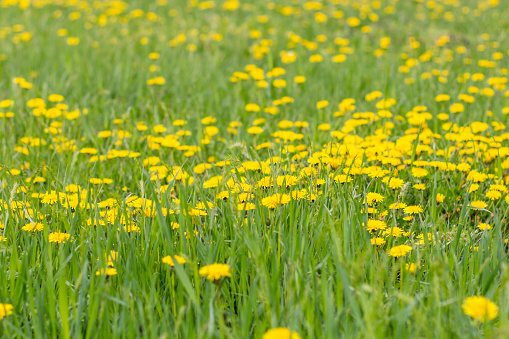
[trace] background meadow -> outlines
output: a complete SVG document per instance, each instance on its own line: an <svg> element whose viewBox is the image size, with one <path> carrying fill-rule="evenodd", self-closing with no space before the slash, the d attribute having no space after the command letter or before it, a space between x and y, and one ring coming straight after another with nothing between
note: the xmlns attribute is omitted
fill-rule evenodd
<svg viewBox="0 0 509 339"><path fill-rule="evenodd" d="M0 336L26 338L293 338L443 338L509 337L508 205L509 201L509 134L506 127L509 111L509 3L497 0L415 0L227 1L167 0L150 1L0 0Z"/></svg>

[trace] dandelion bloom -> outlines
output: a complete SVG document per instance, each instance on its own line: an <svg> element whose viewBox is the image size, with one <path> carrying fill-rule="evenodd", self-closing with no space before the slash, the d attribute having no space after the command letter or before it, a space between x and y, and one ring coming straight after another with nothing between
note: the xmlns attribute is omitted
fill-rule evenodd
<svg viewBox="0 0 509 339"><path fill-rule="evenodd" d="M257 126L253 126L253 127L248 128L247 132L250 134L255 135L261 134L263 131L263 129L262 128Z"/></svg>
<svg viewBox="0 0 509 339"><path fill-rule="evenodd" d="M242 211L246 210L244 211L254 210L256 207L257 206L253 203L241 203L237 205L237 210Z"/></svg>
<svg viewBox="0 0 509 339"><path fill-rule="evenodd" d="M415 263L413 263L407 264L409 263L405 264L405 268L409 273L414 274L416 273L416 269L417 267Z"/></svg>
<svg viewBox="0 0 509 339"><path fill-rule="evenodd" d="M418 190L422 190L426 189L426 185L421 183L413 185L413 189L414 188Z"/></svg>
<svg viewBox="0 0 509 339"><path fill-rule="evenodd" d="M398 245L400 246L395 246L390 249L389 251L389 255L398 258L404 256L412 250L412 247L407 245Z"/></svg>
<svg viewBox="0 0 509 339"><path fill-rule="evenodd" d="M417 214L423 212L423 208L421 206L417 205L413 206L409 206L405 208L404 207L404 212L411 215L413 214Z"/></svg>
<svg viewBox="0 0 509 339"><path fill-rule="evenodd" d="M386 243L385 239L381 238L371 238L370 240L372 245L379 245L377 246L384 245Z"/></svg>
<svg viewBox="0 0 509 339"><path fill-rule="evenodd" d="M245 106L246 111L251 112L259 112L260 110L260 106L256 104L252 103L250 103Z"/></svg>
<svg viewBox="0 0 509 339"><path fill-rule="evenodd" d="M502 194L501 192L495 190L491 190L487 192L486 195L487 198L493 201L493 200L497 200L497 199L501 198Z"/></svg>
<svg viewBox="0 0 509 339"><path fill-rule="evenodd" d="M384 197L380 194L372 192L366 194L366 201L368 205L370 205L378 202L382 202L384 199Z"/></svg>
<svg viewBox="0 0 509 339"><path fill-rule="evenodd" d="M414 167L412 170L412 175L417 178L419 178L427 176L429 174L428 170L427 170L423 168Z"/></svg>
<svg viewBox="0 0 509 339"><path fill-rule="evenodd" d="M399 237L405 234L404 230L399 227L396 227L396 226L389 229L386 229L383 233L383 235L388 236Z"/></svg>
<svg viewBox="0 0 509 339"><path fill-rule="evenodd" d="M14 308L12 304L8 304L0 303L0 320L4 318L5 316L13 314L13 308Z"/></svg>
<svg viewBox="0 0 509 339"><path fill-rule="evenodd" d="M404 185L404 181L402 179L398 178L391 178L388 182L388 186L392 189L400 188Z"/></svg>
<svg viewBox="0 0 509 339"><path fill-rule="evenodd" d="M274 209L278 206L281 205L285 205L291 201L291 196L287 194L275 194L272 196L270 196L262 199L262 204L270 209Z"/></svg>
<svg viewBox="0 0 509 339"><path fill-rule="evenodd" d="M389 204L389 209L403 209L407 207L408 206L404 203L394 203L390 205Z"/></svg>
<svg viewBox="0 0 509 339"><path fill-rule="evenodd" d="M267 331L262 337L262 339L301 339L300 335L296 332L294 332L287 328L280 327L278 328L274 328Z"/></svg>
<svg viewBox="0 0 509 339"><path fill-rule="evenodd" d="M481 201L472 201L469 205L469 207L477 209L483 209L487 207L487 204L485 202Z"/></svg>
<svg viewBox="0 0 509 339"><path fill-rule="evenodd" d="M115 268L109 267L105 269L102 269L95 272L96 276L103 275L112 276L117 275L117 270Z"/></svg>
<svg viewBox="0 0 509 339"><path fill-rule="evenodd" d="M162 258L162 262L171 266L172 267L175 265L172 257L168 255ZM186 262L185 258L181 257L182 256L175 255L174 257L178 264L183 264Z"/></svg>
<svg viewBox="0 0 509 339"><path fill-rule="evenodd" d="M368 220L367 227L367 231L370 232L375 231L382 230L387 228L387 224L383 221L379 220Z"/></svg>
<svg viewBox="0 0 509 339"><path fill-rule="evenodd" d="M436 102L443 102L448 101L450 100L450 96L446 94L439 94L441 95L437 95L435 99Z"/></svg>
<svg viewBox="0 0 509 339"><path fill-rule="evenodd" d="M317 109L321 109L327 107L329 104L330 103L326 100L322 100L318 102L317 101L316 107L317 105Z"/></svg>
<svg viewBox="0 0 509 339"><path fill-rule="evenodd" d="M214 264L202 267L199 271L200 275L205 277L209 280L211 281L215 281L220 279L223 277L231 277L231 272L230 274L231 267L227 264L222 264L214 263Z"/></svg>
<svg viewBox="0 0 509 339"><path fill-rule="evenodd" d="M70 234L57 232L52 232L54 233L49 234L49 242L63 243L70 239Z"/></svg>
<svg viewBox="0 0 509 339"><path fill-rule="evenodd" d="M440 193L438 193L436 197L437 204L438 203L440 203L444 201L445 197L445 195Z"/></svg>
<svg viewBox="0 0 509 339"><path fill-rule="evenodd" d="M491 320L496 318L498 313L498 308L496 304L490 300L482 296L473 296L465 299L462 308L465 314L473 318L482 322L486 320Z"/></svg>
<svg viewBox="0 0 509 339"><path fill-rule="evenodd" d="M43 224L39 222L35 223L29 223L25 225L21 228L24 231L42 231L44 228L44 224Z"/></svg>
<svg viewBox="0 0 509 339"><path fill-rule="evenodd" d="M481 230L488 230L492 229L492 226L489 224L483 223L481 223L477 225L477 228Z"/></svg>

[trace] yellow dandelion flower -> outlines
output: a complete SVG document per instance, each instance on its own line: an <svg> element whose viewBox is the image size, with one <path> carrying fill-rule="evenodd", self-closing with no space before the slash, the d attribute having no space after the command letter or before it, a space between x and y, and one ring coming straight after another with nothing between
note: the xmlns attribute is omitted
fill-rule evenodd
<svg viewBox="0 0 509 339"><path fill-rule="evenodd" d="M496 318L498 314L498 307L495 303L488 299L482 296L473 296L465 299L462 308L464 313L469 316L479 321L484 322L487 320L492 320Z"/></svg>
<svg viewBox="0 0 509 339"><path fill-rule="evenodd" d="M407 245L398 245L400 246L395 246L390 249L389 251L389 255L398 258L404 256L412 250L412 247Z"/></svg>
<svg viewBox="0 0 509 339"><path fill-rule="evenodd" d="M202 276L213 282L219 280L224 277L231 277L231 270L230 266L226 264L222 264L214 263L215 264L205 266L201 268L200 267L199 274Z"/></svg>
<svg viewBox="0 0 509 339"><path fill-rule="evenodd" d="M172 256L169 256L169 255L162 258L162 263L163 263L167 264L172 267L175 265ZM177 262L177 263L182 264L186 263L186 259L178 255L174 255L173 257L174 257Z"/></svg>

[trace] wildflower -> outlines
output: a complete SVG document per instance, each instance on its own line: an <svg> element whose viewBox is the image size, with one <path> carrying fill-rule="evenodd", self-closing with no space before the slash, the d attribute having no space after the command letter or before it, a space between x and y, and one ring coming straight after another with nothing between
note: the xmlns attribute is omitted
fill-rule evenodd
<svg viewBox="0 0 509 339"><path fill-rule="evenodd" d="M404 212L411 215L421 213L423 212L423 208L421 206L417 205L415 206L409 206L405 208L404 207Z"/></svg>
<svg viewBox="0 0 509 339"><path fill-rule="evenodd" d="M272 177L264 177L257 183L257 187L264 188L268 188L272 186L273 186L273 181Z"/></svg>
<svg viewBox="0 0 509 339"><path fill-rule="evenodd" d="M12 304L2 303L0 303L0 320L1 320L8 315L12 315L13 313L13 308L14 308Z"/></svg>
<svg viewBox="0 0 509 339"><path fill-rule="evenodd" d="M366 202L368 205L372 205L378 202L382 202L384 199L384 197L380 194L371 192L366 195Z"/></svg>
<svg viewBox="0 0 509 339"><path fill-rule="evenodd" d="M415 263L409 263L411 264L406 263L405 266L405 268L409 273L414 274L416 273L416 269L417 267Z"/></svg>
<svg viewBox="0 0 509 339"><path fill-rule="evenodd" d="M204 182L203 187L204 188L214 188L219 186L223 179L223 176L214 176L216 177L212 177L208 180Z"/></svg>
<svg viewBox="0 0 509 339"><path fill-rule="evenodd" d="M245 211L254 210L256 207L257 206L253 203L249 203L245 202L247 203L241 203L237 205L237 210L240 211Z"/></svg>
<svg viewBox="0 0 509 339"><path fill-rule="evenodd" d="M108 256L107 259L108 263L108 267L109 266L113 267L114 265L114 261L118 260L118 252L112 250Z"/></svg>
<svg viewBox="0 0 509 339"><path fill-rule="evenodd" d="M156 133L163 133L167 130L166 127L160 124L153 126L153 131Z"/></svg>
<svg viewBox="0 0 509 339"><path fill-rule="evenodd" d="M42 199L41 203L46 204L52 205L58 202L58 195L55 193L52 193L44 195L43 199Z"/></svg>
<svg viewBox="0 0 509 339"><path fill-rule="evenodd" d="M489 224L483 223L479 223L477 226L478 229L483 230L491 230L492 228L493 227Z"/></svg>
<svg viewBox="0 0 509 339"><path fill-rule="evenodd" d="M284 205L288 204L291 200L291 199L290 195L286 194L275 194L275 195L268 197L262 199L262 205L263 205L270 209L274 209L278 206L280 205Z"/></svg>
<svg viewBox="0 0 509 339"><path fill-rule="evenodd" d="M277 177L277 183L278 187L282 187L283 186L287 187L287 188L295 185L299 183L299 179L295 176L287 175L283 176L281 176Z"/></svg>
<svg viewBox="0 0 509 339"><path fill-rule="evenodd" d="M250 127L247 131L249 134L256 135L260 134L264 131L263 130L261 127L257 126L252 126L254 127Z"/></svg>
<svg viewBox="0 0 509 339"><path fill-rule="evenodd" d="M484 209L488 206L487 205L485 202L481 201L472 201L469 205L469 207L476 209Z"/></svg>
<svg viewBox="0 0 509 339"><path fill-rule="evenodd" d="M396 226L389 229L389 228L384 230L383 235L388 236L392 236L396 238L401 236L405 233L404 230L399 227L396 227Z"/></svg>
<svg viewBox="0 0 509 339"><path fill-rule="evenodd" d="M425 186L427 185L421 183L413 185L413 189L414 188L418 190L423 190L427 187Z"/></svg>
<svg viewBox="0 0 509 339"><path fill-rule="evenodd" d="M379 220L374 220L370 219L367 223L367 227L366 227L368 232L372 232L385 229L387 228L387 224L383 221Z"/></svg>
<svg viewBox="0 0 509 339"><path fill-rule="evenodd" d="M248 113L249 112L259 112L260 110L260 109L259 105L252 103L245 105L245 108Z"/></svg>
<svg viewBox="0 0 509 339"><path fill-rule="evenodd" d="M105 269L101 269L95 272L96 276L103 275L112 276L117 275L117 271L116 269L112 267L109 267Z"/></svg>
<svg viewBox="0 0 509 339"><path fill-rule="evenodd" d="M487 320L492 320L496 318L498 314L498 309L497 305L490 300L482 296L473 296L465 299L462 308L464 313L477 320L484 322Z"/></svg>
<svg viewBox="0 0 509 339"><path fill-rule="evenodd" d="M499 185L493 184L495 185L490 185L489 190L492 191L494 190L497 191L504 193L507 193L509 190L505 185Z"/></svg>
<svg viewBox="0 0 509 339"><path fill-rule="evenodd" d="M327 107L329 104L330 103L326 100L322 100L318 102L317 101L316 107L317 105L317 109L321 109Z"/></svg>
<svg viewBox="0 0 509 339"><path fill-rule="evenodd" d="M475 192L480 187L479 184L471 184L469 188L469 193Z"/></svg>
<svg viewBox="0 0 509 339"><path fill-rule="evenodd" d="M243 202L245 202L252 199L253 195L252 193L248 192L242 192L244 193L240 193L237 197L238 201Z"/></svg>
<svg viewBox="0 0 509 339"><path fill-rule="evenodd" d="M330 124L326 123L322 123L324 124L320 124L318 127L318 130L325 131L327 131L331 129L331 128Z"/></svg>
<svg viewBox="0 0 509 339"><path fill-rule="evenodd" d="M389 188L393 189L400 188L404 185L404 181L402 179L398 178L391 178L390 180L389 178L388 184Z"/></svg>
<svg viewBox="0 0 509 339"><path fill-rule="evenodd" d="M230 266L226 264L222 264L214 263L214 264L206 266L200 268L199 273L200 275L205 277L209 280L214 282L215 281L219 280L223 277L231 277Z"/></svg>
<svg viewBox="0 0 509 339"><path fill-rule="evenodd" d="M370 241L372 245L375 245L380 246L385 244L386 242L386 240L382 238L371 238Z"/></svg>
<svg viewBox="0 0 509 339"><path fill-rule="evenodd" d="M491 190L486 193L486 198L487 198L493 201L493 200L497 200L497 199L501 198L502 194L501 192L493 190Z"/></svg>
<svg viewBox="0 0 509 339"><path fill-rule="evenodd" d="M229 196L229 192L227 191L224 191L220 192L217 196L216 194L216 199L225 200L225 201L228 200Z"/></svg>
<svg viewBox="0 0 509 339"><path fill-rule="evenodd" d="M286 81L282 79L277 79L272 82L272 85L277 88L282 88L286 87Z"/></svg>
<svg viewBox="0 0 509 339"><path fill-rule="evenodd" d="M162 263L168 264L168 265L172 267L175 265L172 256L169 256L169 255L162 258ZM183 257L176 255L174 255L174 257L177 262L177 263L182 264L186 263L185 257L184 259Z"/></svg>
<svg viewBox="0 0 509 339"><path fill-rule="evenodd" d="M38 222L36 223L29 223L22 227L21 229L24 231L42 231L44 228L44 224L42 223Z"/></svg>
<svg viewBox="0 0 509 339"><path fill-rule="evenodd" d="M436 102L443 102L448 101L450 100L450 96L446 94L439 94L441 95L437 95L435 99Z"/></svg>
<svg viewBox="0 0 509 339"><path fill-rule="evenodd" d="M211 116L208 116L204 118L201 121L201 123L204 125L209 125L214 123L218 120L217 119Z"/></svg>
<svg viewBox="0 0 509 339"><path fill-rule="evenodd" d="M274 328L269 330L265 333L263 334L262 339L301 339L300 335L296 332L294 332L287 328L280 327L278 328Z"/></svg>
<svg viewBox="0 0 509 339"><path fill-rule="evenodd" d="M295 190L291 192L292 199L297 200L304 199L308 196L308 192L304 189L300 190Z"/></svg>
<svg viewBox="0 0 509 339"><path fill-rule="evenodd" d="M445 197L446 196L440 193L438 193L436 197L436 202L438 203L442 203L444 201Z"/></svg>
<svg viewBox="0 0 509 339"><path fill-rule="evenodd" d="M147 85L153 86L154 85L164 85L166 82L165 78L160 76L158 77L149 79L146 81Z"/></svg>
<svg viewBox="0 0 509 339"><path fill-rule="evenodd" d="M341 174L334 177L334 180L335 182L343 184L347 182L351 182L353 179L348 175Z"/></svg>
<svg viewBox="0 0 509 339"><path fill-rule="evenodd" d="M394 203L390 205L389 204L389 209L394 209L398 210L399 209L403 209L407 207L408 206L404 203L401 203L397 202L399 203Z"/></svg>
<svg viewBox="0 0 509 339"><path fill-rule="evenodd" d="M413 167L415 168L412 168L412 175L417 178L419 178L427 176L429 173L426 169L417 167Z"/></svg>
<svg viewBox="0 0 509 339"><path fill-rule="evenodd" d="M395 246L390 249L389 251L389 255L398 258L404 256L412 250L412 247L407 245L398 245L400 246Z"/></svg>
<svg viewBox="0 0 509 339"><path fill-rule="evenodd" d="M303 76L296 76L294 79L295 83L300 84L304 83L306 80L307 79Z"/></svg>
<svg viewBox="0 0 509 339"><path fill-rule="evenodd" d="M70 234L58 232L53 232L49 234L49 242L63 243L70 239Z"/></svg>

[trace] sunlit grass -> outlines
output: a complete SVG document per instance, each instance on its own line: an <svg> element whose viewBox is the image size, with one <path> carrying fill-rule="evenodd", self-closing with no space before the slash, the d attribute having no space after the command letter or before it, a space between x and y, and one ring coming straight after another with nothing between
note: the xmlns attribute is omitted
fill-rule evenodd
<svg viewBox="0 0 509 339"><path fill-rule="evenodd" d="M509 330L508 212L509 196L508 97L509 6L501 1L394 1L164 1L0 1L0 337L29 337L273 338L506 337Z"/></svg>

